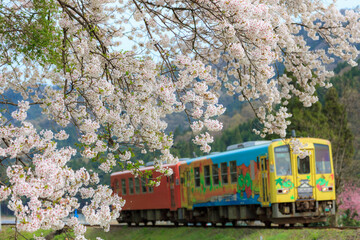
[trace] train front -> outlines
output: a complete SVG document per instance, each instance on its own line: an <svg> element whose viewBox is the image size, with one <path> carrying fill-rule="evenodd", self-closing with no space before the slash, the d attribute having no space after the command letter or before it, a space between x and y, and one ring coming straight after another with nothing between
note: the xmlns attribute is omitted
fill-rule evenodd
<svg viewBox="0 0 360 240"><path fill-rule="evenodd" d="M306 145L303 150L307 150L310 154L303 159L298 155L293 153L287 141L281 141L273 142L269 147L269 178L271 210L269 214L272 222L280 224L309 223L325 221L328 216L335 214L335 183L331 147L330 141L312 138L299 138L300 142Z"/></svg>

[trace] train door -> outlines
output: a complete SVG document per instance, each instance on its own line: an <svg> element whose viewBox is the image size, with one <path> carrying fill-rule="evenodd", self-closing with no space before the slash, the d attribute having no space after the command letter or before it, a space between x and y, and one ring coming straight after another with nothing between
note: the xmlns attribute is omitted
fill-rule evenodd
<svg viewBox="0 0 360 240"><path fill-rule="evenodd" d="M300 158L298 155L294 155L294 159L296 163L297 169L295 175L296 176L295 187L297 190L297 199L300 200L305 200L316 199L315 182L315 166L314 151L312 150L307 150L311 153L310 154L304 158Z"/></svg>
<svg viewBox="0 0 360 240"><path fill-rule="evenodd" d="M190 208L192 207L191 198L191 174L190 169L186 169L184 172L184 182L182 183L183 189L183 196L184 198L182 204L187 207Z"/></svg>
<svg viewBox="0 0 360 240"><path fill-rule="evenodd" d="M170 179L170 192L171 204L171 208L175 208L175 192L173 191L175 191L174 187L175 189L174 178L174 174L169 177Z"/></svg>
<svg viewBox="0 0 360 240"><path fill-rule="evenodd" d="M260 193L261 205L265 207L268 206L269 206L269 197L268 172L268 162L266 158L266 156L261 156L260 159L260 164L259 168L260 172Z"/></svg>

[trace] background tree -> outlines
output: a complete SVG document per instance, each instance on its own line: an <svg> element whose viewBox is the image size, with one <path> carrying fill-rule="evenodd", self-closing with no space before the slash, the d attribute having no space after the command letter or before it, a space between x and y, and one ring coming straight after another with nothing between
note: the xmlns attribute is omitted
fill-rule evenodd
<svg viewBox="0 0 360 240"><path fill-rule="evenodd" d="M289 131L296 130L296 135L300 137L315 137L329 139L332 144L334 166L337 190L341 189L343 177L343 173L348 171L353 160L354 148L353 142L354 138L348 124L347 115L345 108L338 97L337 91L335 88L331 88L325 93L324 100L324 106L319 102L308 108L302 108L300 105L298 100L294 99L291 100L288 106L293 115L290 119L291 123L289 127Z"/></svg>

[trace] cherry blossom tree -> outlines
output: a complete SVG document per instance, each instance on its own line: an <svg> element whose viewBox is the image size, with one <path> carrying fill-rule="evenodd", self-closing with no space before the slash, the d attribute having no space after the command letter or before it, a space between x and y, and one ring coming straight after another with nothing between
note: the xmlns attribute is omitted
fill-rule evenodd
<svg viewBox="0 0 360 240"><path fill-rule="evenodd" d="M131 149L141 149L142 153L159 152L156 170L168 175L172 172L162 166L162 162L177 162L170 152L174 136L165 132L168 127L164 117L175 112L185 112L196 136L193 140L205 152L209 152L213 139L209 132L222 130L222 124L215 119L226 110L218 101L220 90L250 103L263 128L254 130L262 136L275 133L284 138L288 123L287 100L297 95L306 107L318 100L314 95L316 85L330 87L328 79L334 74L324 66L338 57L354 65L358 52L353 43L360 42L360 30L359 14L349 10L342 14L331 4L327 6L320 1L246 0L152 0L118 0L3 0L0 4L1 63L0 88L2 98L0 163L7 168L5 181L0 183L0 201L7 200L17 219L19 230L55 229L73 228L77 238L82 240L86 228L73 218L65 222L65 218L80 206L76 194L90 201L81 210L89 224L99 224L108 231L110 221L117 218L124 203L108 186L99 185L98 175L83 168L75 171L66 165L78 153L84 158L101 160L100 169L108 173L119 162L131 163L134 157ZM27 119L28 110L36 105L41 106L43 116L57 123L60 130L38 129ZM79 131L79 147L57 147L70 136L64 129L71 124ZM327 44L328 48L313 50L308 47L303 35L298 33L303 29L313 40L320 39ZM282 65L298 80L294 83L276 70ZM133 51L121 51L123 38L134 42ZM5 94L10 90L22 95L22 101L15 102Z"/></svg>
<svg viewBox="0 0 360 240"><path fill-rule="evenodd" d="M338 208L342 213L346 213L346 211L349 215L348 218L350 219L354 219L358 221L360 220L360 196L359 187L353 183L348 181L349 182L345 182L343 188L342 192L338 195Z"/></svg>

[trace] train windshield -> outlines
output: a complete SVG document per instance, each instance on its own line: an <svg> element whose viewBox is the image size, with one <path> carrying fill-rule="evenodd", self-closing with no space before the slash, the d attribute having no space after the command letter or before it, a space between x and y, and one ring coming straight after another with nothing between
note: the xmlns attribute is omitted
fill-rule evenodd
<svg viewBox="0 0 360 240"><path fill-rule="evenodd" d="M315 148L316 169L316 171L317 174L322 174L331 173L331 164L330 160L329 147L328 145L314 144Z"/></svg>
<svg viewBox="0 0 360 240"><path fill-rule="evenodd" d="M289 146L287 145L283 146L277 147L275 149L275 157L276 171L276 175L278 176L282 176L291 175L292 173L291 168L290 155Z"/></svg>

